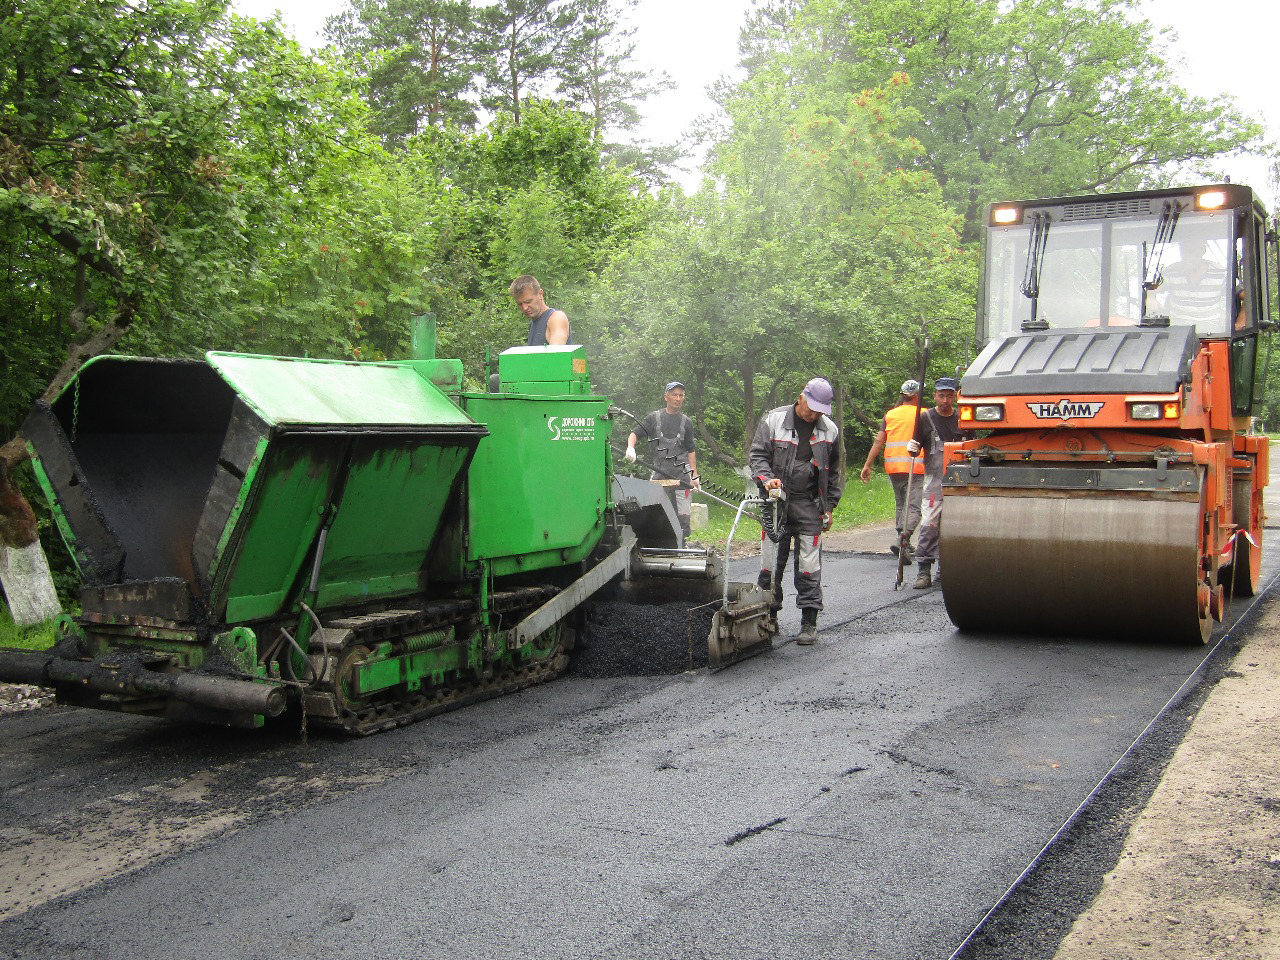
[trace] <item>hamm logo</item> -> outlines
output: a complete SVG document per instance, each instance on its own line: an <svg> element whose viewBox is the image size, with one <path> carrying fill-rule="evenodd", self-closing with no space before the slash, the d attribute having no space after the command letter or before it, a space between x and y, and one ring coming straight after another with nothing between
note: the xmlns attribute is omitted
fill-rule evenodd
<svg viewBox="0 0 1280 960"><path fill-rule="evenodd" d="M1038 419L1092 419L1103 409L1105 403L1100 401L1088 402L1081 402L1065 399L1052 403L1043 402L1026 404L1031 411Z"/></svg>

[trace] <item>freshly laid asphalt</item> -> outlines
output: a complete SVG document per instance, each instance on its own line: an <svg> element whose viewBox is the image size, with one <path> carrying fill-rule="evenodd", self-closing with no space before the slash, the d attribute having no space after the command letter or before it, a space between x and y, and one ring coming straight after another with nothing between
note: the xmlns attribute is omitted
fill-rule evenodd
<svg viewBox="0 0 1280 960"><path fill-rule="evenodd" d="M0 956L28 958L524 958L948 958L1202 660L1206 649L1128 642L961 635L947 620L940 591L893 590L895 566L882 536L870 553L849 545L825 558L826 602L819 645L806 649L791 642L799 616L788 606L775 650L724 671L573 677L372 738L350 741L268 732L241 735L57 708L0 718L0 834L20 837L33 856L59 835L94 829L100 816L183 796L152 818L208 827L199 841L178 845L0 921ZM665 608L633 607L596 632L596 644L633 633L682 645L688 629ZM751 579L751 562L734 562L734 577Z"/></svg>

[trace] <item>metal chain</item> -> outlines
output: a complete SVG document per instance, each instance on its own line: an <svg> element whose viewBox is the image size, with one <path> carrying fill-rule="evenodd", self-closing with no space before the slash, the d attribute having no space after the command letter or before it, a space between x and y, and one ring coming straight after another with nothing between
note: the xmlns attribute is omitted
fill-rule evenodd
<svg viewBox="0 0 1280 960"><path fill-rule="evenodd" d="M74 383L73 406L73 416L71 436L71 442L74 444L77 438L80 396L80 379L78 376Z"/></svg>

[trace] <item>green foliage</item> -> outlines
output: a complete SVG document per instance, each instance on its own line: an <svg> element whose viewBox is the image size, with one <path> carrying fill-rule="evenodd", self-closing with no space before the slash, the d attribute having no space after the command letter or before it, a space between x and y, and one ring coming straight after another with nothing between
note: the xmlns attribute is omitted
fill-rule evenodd
<svg viewBox="0 0 1280 960"><path fill-rule="evenodd" d="M359 134L364 110L353 79L304 54L274 26L224 16L222 4L200 0L81 3L29 0L0 18L0 43L14 55L0 64L0 261L6 271L5 319L9 334L0 348L0 413L9 429L73 344L91 339L102 350L128 331L123 348L146 354L182 353L240 342L245 302L266 279L259 270L274 252L288 247L309 218L316 187L324 182L341 147Z"/></svg>
<svg viewBox="0 0 1280 960"><path fill-rule="evenodd" d="M327 21L326 34L356 71L367 77L372 130L387 146L402 147L412 136L449 127L475 131L481 109L510 117L517 126L525 121L530 101L555 95L566 106L590 118L597 138L636 129L640 119L639 105L647 98L672 86L670 78L635 68L634 28L623 26L622 17L639 0L507 0L479 6L467 0L353 0L347 10ZM620 164L641 171L647 183L667 182L667 169L680 158L676 147L609 143L604 150Z"/></svg>
<svg viewBox="0 0 1280 960"><path fill-rule="evenodd" d="M907 129L922 145L915 165L934 174L948 203L965 217L968 239L976 238L983 206L993 200L1158 185L1182 170L1209 175L1213 158L1235 150L1263 148L1262 127L1238 111L1230 97L1194 98L1180 88L1164 40L1143 17L1139 0L1022 0L1012 4L991 0L809 0L775 5L755 19L747 43L753 82L777 74L809 103L834 103L861 89L881 86L895 73L906 73L913 81L905 103L916 111Z"/></svg>
<svg viewBox="0 0 1280 960"><path fill-rule="evenodd" d="M473 136L454 131L433 132L408 142L403 162L423 180L438 183L442 197L433 223L438 261L429 268L438 290L431 303L441 320L440 348L476 364L489 346L496 350L524 341L526 321L515 308L506 290L513 277L529 272L538 277L553 303L569 311L576 339L594 344L597 336L590 318L578 312L584 289L638 237L642 237L655 210L655 199L640 191L636 181L606 158L589 117L549 101L528 101L520 124L508 115L497 116L486 130Z"/></svg>
<svg viewBox="0 0 1280 960"><path fill-rule="evenodd" d="M484 44L476 10L468 0L353 0L347 10L327 21L326 34L352 61L352 66L368 76L368 99L373 112L372 130L390 145L431 128L451 124L470 128L476 125L475 95L484 56Z"/></svg>
<svg viewBox="0 0 1280 960"><path fill-rule="evenodd" d="M597 297L598 310L610 310L601 365L610 388L642 406L657 384L676 377L689 385L690 404L723 443L716 452L723 460L741 462L760 414L793 399L810 376L825 375L838 389L837 420L863 445L904 377L916 369L914 336L927 319L943 371L951 373L972 314L976 259L959 245L958 218L943 200L933 176L909 166L920 145L899 132L915 115L901 104L910 83L896 76L886 88L852 94L838 104L800 105L783 95L775 78L761 72L725 102L734 121L731 136L717 147L712 167L719 179L686 202L672 199L676 212L655 222L654 231L612 266Z"/></svg>
<svg viewBox="0 0 1280 960"><path fill-rule="evenodd" d="M479 11L479 19L488 41L487 51L490 56L483 69L482 105L491 111L509 114L516 124L522 123L525 100L550 93L558 59L567 51L571 39L578 29L579 15L578 4L572 0L497 0Z"/></svg>
<svg viewBox="0 0 1280 960"><path fill-rule="evenodd" d="M26 627L19 627L15 625L6 604L0 601L0 649L47 650L57 642L56 626L53 622Z"/></svg>
<svg viewBox="0 0 1280 960"><path fill-rule="evenodd" d="M652 95L674 87L674 82L664 74L653 76L632 66L635 50L635 27L623 27L621 19L625 9L635 9L639 0L577 0L579 29L569 38L560 70L558 90L570 105L585 112L593 120L596 134L603 138L608 130L625 131L636 129L640 122L639 104Z"/></svg>

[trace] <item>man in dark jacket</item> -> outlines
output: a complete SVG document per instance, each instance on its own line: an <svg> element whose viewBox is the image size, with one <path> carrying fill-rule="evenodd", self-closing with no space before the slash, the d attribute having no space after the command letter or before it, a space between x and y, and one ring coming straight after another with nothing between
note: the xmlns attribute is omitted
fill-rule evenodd
<svg viewBox="0 0 1280 960"><path fill-rule="evenodd" d="M935 382L935 408L924 413L920 419L919 439L913 437L906 449L913 458L924 451L926 468L922 500L922 517L919 527L918 545L915 557L918 567L918 576L913 589L928 589L934 582L931 569L938 556L943 498L942 480L944 472L945 443L961 440L956 404L958 381L950 377L940 377Z"/></svg>
<svg viewBox="0 0 1280 960"><path fill-rule="evenodd" d="M780 609L782 600L781 579L795 541L794 583L803 624L795 642L806 645L817 642L817 614L822 608L821 571L821 535L830 528L832 515L840 499L842 488L836 466L839 430L830 417L834 392L827 379L815 378L808 382L794 404L768 411L759 424L749 452L749 466L758 484L766 491L777 490L784 499L779 514L777 549L773 551L767 533L762 534L760 585L766 589L773 588L775 605Z"/></svg>

